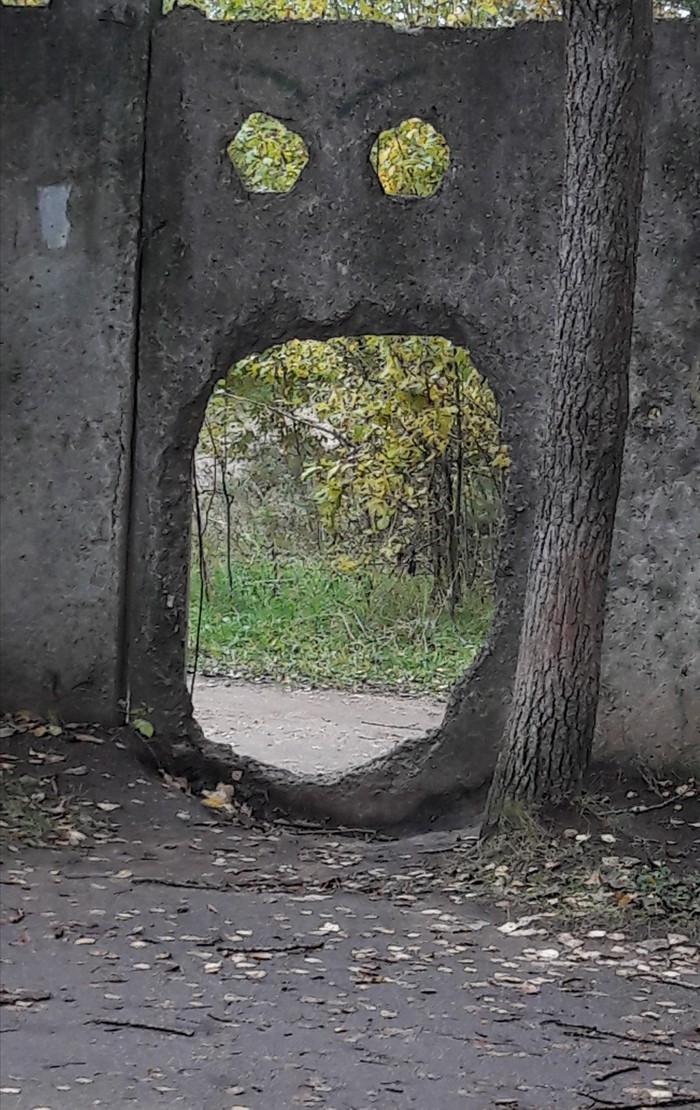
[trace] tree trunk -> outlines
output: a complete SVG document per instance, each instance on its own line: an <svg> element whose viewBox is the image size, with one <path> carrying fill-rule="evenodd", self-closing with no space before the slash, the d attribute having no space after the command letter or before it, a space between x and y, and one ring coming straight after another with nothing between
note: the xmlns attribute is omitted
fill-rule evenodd
<svg viewBox="0 0 700 1110"><path fill-rule="evenodd" d="M565 0L567 80L566 87L566 144L559 254L559 287L547 438L543 460L542 496L536 520L512 706L487 807L486 827L495 825L513 801L533 806L560 802L574 793L589 763L597 711L606 587L628 412L629 367L648 94L648 75L651 34L651 0Z"/></svg>

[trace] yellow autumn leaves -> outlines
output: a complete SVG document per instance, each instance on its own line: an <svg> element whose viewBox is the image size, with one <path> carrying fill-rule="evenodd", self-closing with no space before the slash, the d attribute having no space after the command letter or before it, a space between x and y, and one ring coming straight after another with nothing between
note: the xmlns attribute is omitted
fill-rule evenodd
<svg viewBox="0 0 700 1110"><path fill-rule="evenodd" d="M560 4L555 0L165 0L164 10L171 10L175 5L199 7L210 19L219 20L293 21L340 20L379 22L408 27L431 27L492 26L524 19L542 19L559 18Z"/></svg>
<svg viewBox="0 0 700 1110"><path fill-rule="evenodd" d="M412 118L403 121L396 127L382 131L373 145L370 154L370 161L387 195L405 197L426 197L435 193L449 166L449 148L444 136L430 124L417 118Z"/></svg>
<svg viewBox="0 0 700 1110"><path fill-rule="evenodd" d="M193 6L199 8L209 19L225 21L349 21L379 22L407 28L430 27L483 27L506 26L525 20L555 20L561 18L561 0L164 0L163 9L167 13L177 6ZM654 11L656 18L687 18L689 14L697 19L700 12L700 0L655 0ZM38 0L2 0L3 3L30 4Z"/></svg>
<svg viewBox="0 0 700 1110"><path fill-rule="evenodd" d="M308 151L302 138L280 121L259 111L248 116L232 141L228 144L227 153L244 186L249 192L264 193L288 193L293 187L308 161Z"/></svg>
<svg viewBox="0 0 700 1110"><path fill-rule="evenodd" d="M492 392L475 369L466 351L437 336L363 336L319 342L295 340L244 360L235 366L213 394L203 431L201 449L243 461L262 442L278 442L283 456L287 453L317 509L319 520L334 545L338 569L349 569L369 559L391 564L415 543L441 545L448 522L461 521L460 527L476 537L498 524L508 452L501 435L498 409Z"/></svg>
<svg viewBox="0 0 700 1110"><path fill-rule="evenodd" d="M433 195L449 167L449 148L444 136L430 124L417 118L401 121L398 126L382 131L373 144L369 153L370 162L386 194L390 196L419 198ZM279 120L260 111L248 116L227 147L226 152L244 187L248 192L286 194L294 187L309 160L309 153L303 138Z"/></svg>

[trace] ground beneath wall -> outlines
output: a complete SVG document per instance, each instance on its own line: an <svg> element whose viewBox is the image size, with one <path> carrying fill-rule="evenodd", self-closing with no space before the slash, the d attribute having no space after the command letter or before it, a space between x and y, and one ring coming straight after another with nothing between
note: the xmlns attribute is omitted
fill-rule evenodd
<svg viewBox="0 0 700 1110"><path fill-rule="evenodd" d="M208 739L231 746L241 754L306 776L331 772L342 772L386 753L402 741L421 735L441 724L445 703L432 698L292 688L272 683L244 683L232 680L198 676L193 697L195 716Z"/></svg>
<svg viewBox="0 0 700 1110"><path fill-rule="evenodd" d="M470 853L475 831L426 833L401 840L327 833L280 824L259 825L241 813L224 823L174 779L147 774L118 736L79 729L56 736L43 724L17 736L10 725L3 730L3 765L9 780L36 780L25 811L11 810L37 840L47 833L40 820L52 818L62 842L39 848L8 840L2 876L2 1110L68 1110L184 1107L188 1110L495 1110L573 1110L693 1106L700 1100L699 967L697 945L660 927L653 938L590 928L579 935L548 926L547 914L505 921L503 911L478 904L471 891L435 883L440 869L452 871L459 854Z"/></svg>

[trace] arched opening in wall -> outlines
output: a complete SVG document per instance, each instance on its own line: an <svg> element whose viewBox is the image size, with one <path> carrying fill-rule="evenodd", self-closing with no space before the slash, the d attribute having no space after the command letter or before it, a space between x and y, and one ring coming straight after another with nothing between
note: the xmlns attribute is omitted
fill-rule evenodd
<svg viewBox="0 0 700 1110"><path fill-rule="evenodd" d="M489 630L502 501L509 459L495 397L464 350L437 336L368 335L324 341L294 340L241 360L215 386L205 414L193 462L194 503L191 552L188 660L195 715L207 738L230 745L236 752L307 776L347 771L440 724L447 692L473 661Z"/></svg>

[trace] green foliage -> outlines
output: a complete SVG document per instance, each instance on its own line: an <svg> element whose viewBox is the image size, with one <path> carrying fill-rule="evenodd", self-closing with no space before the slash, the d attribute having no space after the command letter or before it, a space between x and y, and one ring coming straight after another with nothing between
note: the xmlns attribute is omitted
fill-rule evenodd
<svg viewBox="0 0 700 1110"><path fill-rule="evenodd" d="M232 464L240 464L273 442L302 482L317 512L325 543L332 545L339 571L369 565L431 575L436 603L448 599L452 609L475 582L491 580L508 452L500 436L498 409L492 393L475 370L467 353L441 337L366 336L326 342L293 341L239 362L214 392L200 438L198 457L213 459L225 487Z"/></svg>
<svg viewBox="0 0 700 1110"><path fill-rule="evenodd" d="M547 20L560 18L561 10L559 0L164 0L164 12L170 11L176 6L193 6L199 8L209 19L224 20L284 21L347 20L379 22L408 27L485 27L509 25L522 20ZM654 7L656 18L700 18L700 0L656 0ZM14 0L14 2L32 4L43 0Z"/></svg>
<svg viewBox="0 0 700 1110"><path fill-rule="evenodd" d="M280 121L261 112L249 115L227 148L227 153L245 188L250 192L263 193L289 193L308 162L308 152L303 139Z"/></svg>
<svg viewBox="0 0 700 1110"><path fill-rule="evenodd" d="M183 6L197 6L211 19L271 21L290 20L303 21L326 20L347 20L379 22L409 27L434 26L492 26L527 18L555 18L559 10L558 5L550 0L178 0ZM166 0L165 10L172 10L177 0Z"/></svg>
<svg viewBox="0 0 700 1110"><path fill-rule="evenodd" d="M397 127L381 132L369 151L370 161L387 195L405 197L427 197L435 192L449 166L449 148L445 139L432 125L416 118L403 120ZM284 123L261 112L249 115L227 148L227 153L245 188L250 192L286 194L291 191L308 162L308 151L301 136L287 128Z"/></svg>
<svg viewBox="0 0 700 1110"><path fill-rule="evenodd" d="M415 197L427 197L435 192L449 166L449 147L444 137L431 125L417 118L411 118L401 122L397 127L381 132L370 150L370 161L386 194L392 196Z"/></svg>
<svg viewBox="0 0 700 1110"><path fill-rule="evenodd" d="M322 558L286 561L283 565L263 557L233 562L230 583L223 565L210 570L208 596L203 605L199 666L238 676L281 678L343 688L364 685L418 692L445 691L464 670L484 639L490 618L490 603L486 597L475 595L459 609L455 623L446 614L430 615L430 580L419 576L399 579L377 570L336 571ZM195 571L191 590L190 645L194 646L199 606L199 582Z"/></svg>
<svg viewBox="0 0 700 1110"><path fill-rule="evenodd" d="M144 738L149 739L153 737L155 732L153 724L145 718L137 717L132 720L131 724L134 729L141 734Z"/></svg>

